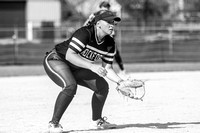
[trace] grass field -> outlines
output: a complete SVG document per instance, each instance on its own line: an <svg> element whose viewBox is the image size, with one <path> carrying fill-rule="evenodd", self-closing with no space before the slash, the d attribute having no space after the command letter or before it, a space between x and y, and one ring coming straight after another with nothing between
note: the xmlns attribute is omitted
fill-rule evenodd
<svg viewBox="0 0 200 133"><path fill-rule="evenodd" d="M146 83L146 94L143 101L126 100L118 94L115 89L116 85L110 82L110 92L104 108L103 115L107 116L109 121L118 124L117 129L107 130L94 130L91 126L91 109L90 104L92 93L91 91L83 87L79 87L76 96L61 119L61 123L64 128L64 133L144 133L200 133L200 116L199 112L200 108L200 81L200 63L171 63L161 64L157 64L126 64L125 66L129 75L134 78L148 80ZM1 86L0 95L0 133L43 133L46 131L48 122L51 118L55 100L60 90L45 74L42 66L0 66L0 82ZM116 64L114 67L117 68Z"/></svg>

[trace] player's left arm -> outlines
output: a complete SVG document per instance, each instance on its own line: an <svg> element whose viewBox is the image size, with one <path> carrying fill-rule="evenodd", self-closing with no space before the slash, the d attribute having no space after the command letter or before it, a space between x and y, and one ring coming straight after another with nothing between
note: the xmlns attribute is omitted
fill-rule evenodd
<svg viewBox="0 0 200 133"><path fill-rule="evenodd" d="M105 69L106 69L107 73L106 77L110 80L116 83L119 83L124 80L120 78L116 73L113 68L112 64L110 64L103 62L102 64Z"/></svg>
<svg viewBox="0 0 200 133"><path fill-rule="evenodd" d="M102 58L102 66L106 69L107 73L106 77L110 80L118 84L122 81L123 81L123 79L119 77L115 71L114 71L112 63L113 63L114 57L116 53L116 49L115 42L113 38L109 36L105 36L107 37L105 38L108 42L108 47L111 47L108 52L110 52Z"/></svg>

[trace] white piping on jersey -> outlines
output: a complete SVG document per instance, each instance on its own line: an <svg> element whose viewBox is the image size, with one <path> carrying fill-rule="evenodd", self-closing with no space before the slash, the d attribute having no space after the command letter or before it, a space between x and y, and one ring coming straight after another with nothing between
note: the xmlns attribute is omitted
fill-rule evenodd
<svg viewBox="0 0 200 133"><path fill-rule="evenodd" d="M76 43L70 42L71 47L72 46L80 52L82 49L75 44Z"/></svg>
<svg viewBox="0 0 200 133"><path fill-rule="evenodd" d="M48 58L51 54L51 53L46 57L45 62L50 71L55 74L58 78L60 78L64 85L63 89L65 86L66 88L66 84L63 78L57 73L52 69L47 60Z"/></svg>
<svg viewBox="0 0 200 133"><path fill-rule="evenodd" d="M108 61L113 61L113 58L104 57L102 58Z"/></svg>
<svg viewBox="0 0 200 133"><path fill-rule="evenodd" d="M81 41L74 37L71 39L73 40L78 43L78 44L84 48L85 46Z"/></svg>
<svg viewBox="0 0 200 133"><path fill-rule="evenodd" d="M107 53L108 56L115 56L115 53Z"/></svg>
<svg viewBox="0 0 200 133"><path fill-rule="evenodd" d="M86 45L86 47L99 53L105 55L114 56L116 54L114 53L110 53L100 50L88 45Z"/></svg>

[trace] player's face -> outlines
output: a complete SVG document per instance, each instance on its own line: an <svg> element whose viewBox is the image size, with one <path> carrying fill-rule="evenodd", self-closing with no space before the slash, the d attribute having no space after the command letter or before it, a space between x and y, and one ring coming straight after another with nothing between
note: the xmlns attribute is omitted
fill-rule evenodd
<svg viewBox="0 0 200 133"><path fill-rule="evenodd" d="M112 21L114 22L109 22L102 20L100 24L101 24L101 28L104 33L107 34L112 35L113 31L114 33L114 27L115 29L116 22Z"/></svg>
<svg viewBox="0 0 200 133"><path fill-rule="evenodd" d="M99 9L104 10L109 10L109 8L107 7L102 7Z"/></svg>

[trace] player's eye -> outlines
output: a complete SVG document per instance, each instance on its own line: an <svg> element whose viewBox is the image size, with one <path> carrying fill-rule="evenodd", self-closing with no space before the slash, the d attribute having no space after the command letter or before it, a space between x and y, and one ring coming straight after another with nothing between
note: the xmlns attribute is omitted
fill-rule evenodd
<svg viewBox="0 0 200 133"><path fill-rule="evenodd" d="M109 24L114 25L114 21L115 22L113 19L112 21L108 21Z"/></svg>
<svg viewBox="0 0 200 133"><path fill-rule="evenodd" d="M115 26L118 24L117 22L113 20L114 21L109 21L108 23Z"/></svg>

